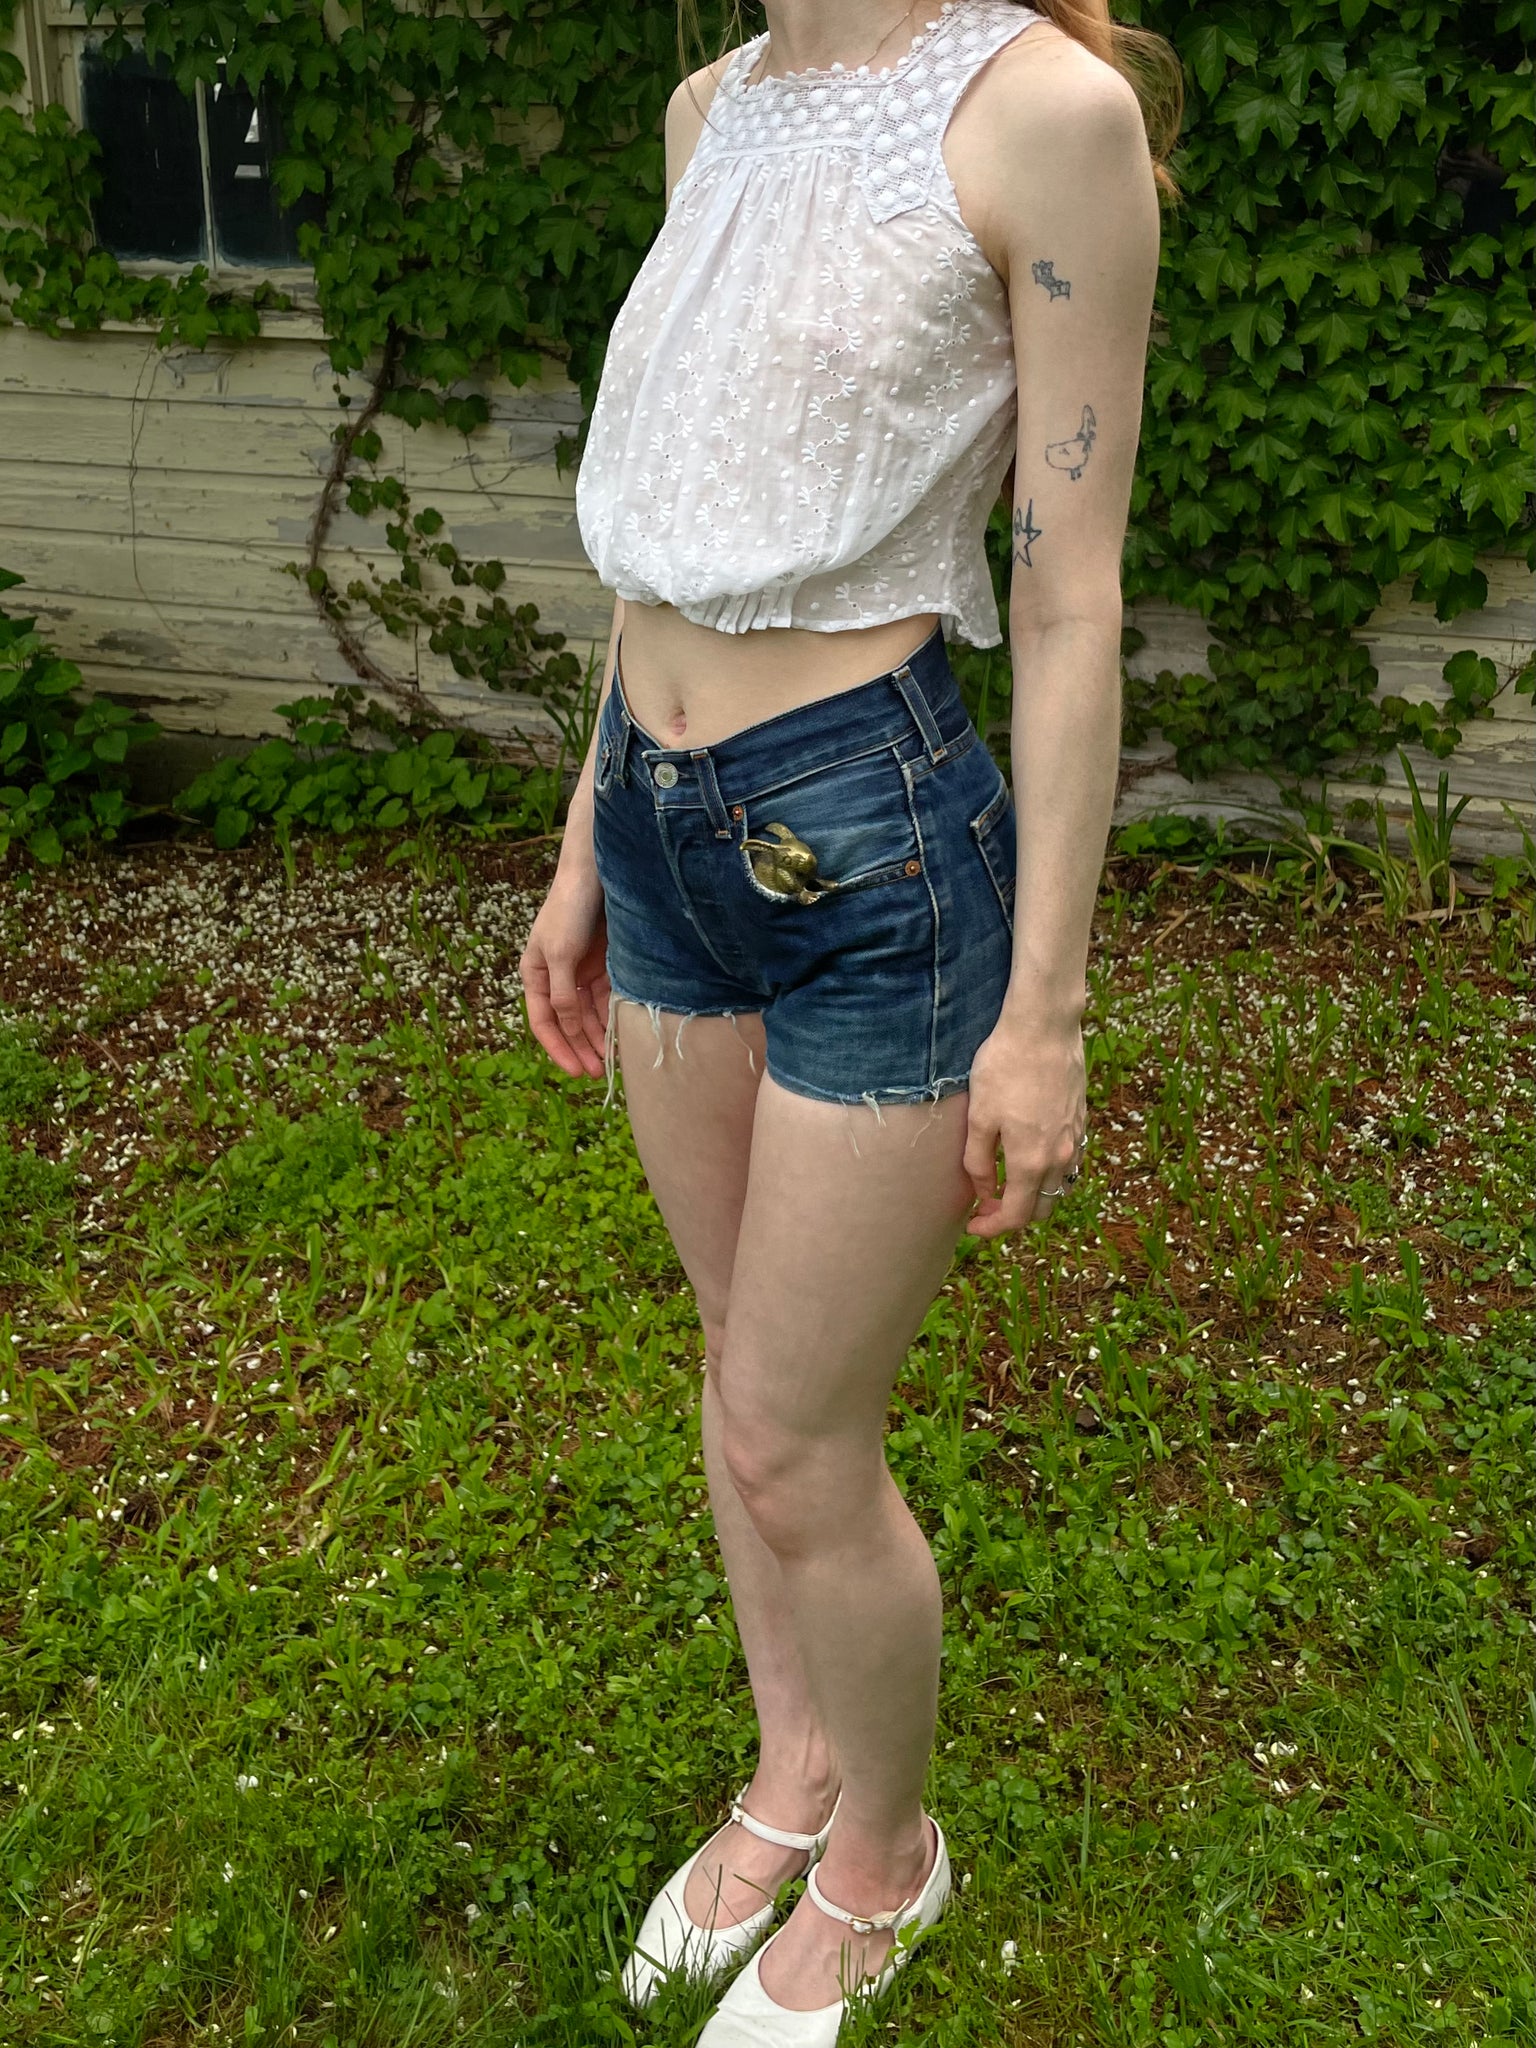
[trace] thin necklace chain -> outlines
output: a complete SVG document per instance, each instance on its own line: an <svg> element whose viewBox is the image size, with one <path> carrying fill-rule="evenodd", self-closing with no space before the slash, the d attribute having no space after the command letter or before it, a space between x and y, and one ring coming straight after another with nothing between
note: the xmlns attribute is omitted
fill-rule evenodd
<svg viewBox="0 0 1536 2048"><path fill-rule="evenodd" d="M861 67L843 67L849 69L868 67L900 27L910 22L916 0L908 0L908 4L900 15L864 60ZM757 83L768 74L759 71L756 77L746 82ZM767 61L771 56L771 45L764 53L763 62Z"/></svg>

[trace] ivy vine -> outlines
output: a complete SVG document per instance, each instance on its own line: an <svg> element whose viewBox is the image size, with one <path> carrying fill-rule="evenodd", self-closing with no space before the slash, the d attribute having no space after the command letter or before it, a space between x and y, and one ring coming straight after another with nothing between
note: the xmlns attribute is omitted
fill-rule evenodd
<svg viewBox="0 0 1536 2048"><path fill-rule="evenodd" d="M1234 764L1308 774L1413 737L1444 753L1510 679L1470 650L1453 658L1446 711L1385 699L1359 632L1388 584L1405 575L1446 622L1486 600L1478 555L1532 547L1531 235L1536 179L1524 158L1533 90L1518 1L1126 0L1119 12L1169 37L1185 62L1189 94L1177 210L1166 216L1159 312L1125 564L1125 594L1192 606L1209 624L1211 676L1162 674L1127 691L1128 736L1160 726L1190 773ZM370 377L370 400L340 421L301 576L362 680L404 688L364 651L349 622L360 604L403 631L422 626L462 672L499 686L576 688L573 658L500 594L500 564L464 562L430 506L411 511L400 480L378 474L378 414L475 433L488 419L487 378L525 382L552 357L591 404L609 327L663 211L662 110L678 69L673 5L515 0L471 8L456 0L281 0L239 9L228 0L144 0L142 43L187 89L218 74L280 97L286 141L273 178L283 204L314 194L324 219L299 231L335 371ZM0 274L13 318L51 333L120 319L151 323L161 345L251 340L278 292L217 285L200 265L177 277L134 276L93 241L98 147L56 106L0 112ZM383 519L398 571L339 591L325 562L331 521L342 503ZM120 8L85 0L86 14L114 22L109 49L128 46ZM0 95L21 86L20 63L0 46ZM992 524L994 567L1005 591L1006 516ZM19 0L0 0L2 46Z"/></svg>
<svg viewBox="0 0 1536 2048"><path fill-rule="evenodd" d="M1132 734L1161 725L1186 770L1202 774L1228 762L1307 774L1412 736L1445 754L1491 694L1453 675L1445 713L1375 696L1379 679L1357 631L1400 576L1448 622L1488 596L1476 557L1521 545L1533 561L1531 235L1536 182L1525 148L1532 113L1532 66L1514 1L1273 0L1244 6L1148 0L1138 17L1170 38L1184 60L1189 96L1179 171L1185 203L1166 223L1159 301L1164 328L1149 364L1145 426L1126 559L1125 592L1193 606L1211 625L1211 678L1164 674L1128 693Z"/></svg>

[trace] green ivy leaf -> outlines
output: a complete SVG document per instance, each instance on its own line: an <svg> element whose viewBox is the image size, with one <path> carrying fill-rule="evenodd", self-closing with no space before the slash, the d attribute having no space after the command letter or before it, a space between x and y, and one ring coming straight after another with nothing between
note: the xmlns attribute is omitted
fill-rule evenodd
<svg viewBox="0 0 1536 2048"><path fill-rule="evenodd" d="M1530 452L1508 449L1503 455L1479 464L1468 472L1459 489L1460 501L1468 513L1491 510L1501 527L1512 529L1520 523L1531 487Z"/></svg>
<svg viewBox="0 0 1536 2048"><path fill-rule="evenodd" d="M1238 80L1222 96L1216 108L1216 121L1233 126L1242 150L1251 151L1257 148L1262 136L1268 132L1284 149L1294 143L1301 129L1301 114L1286 95L1272 90L1256 81Z"/></svg>
<svg viewBox="0 0 1536 2048"><path fill-rule="evenodd" d="M1349 69L1339 82L1333 104L1340 132L1347 134L1362 116L1379 140L1386 140L1407 110L1425 106L1425 86L1422 65L1405 38L1383 39L1371 53L1369 69Z"/></svg>
<svg viewBox="0 0 1536 2048"><path fill-rule="evenodd" d="M1363 313L1336 306L1303 325L1297 330L1299 342L1315 346L1319 360L1326 366L1347 354L1356 353L1364 347L1370 334L1370 323Z"/></svg>
<svg viewBox="0 0 1536 2048"><path fill-rule="evenodd" d="M1250 26L1235 12L1225 11L1211 18L1198 21L1181 35L1180 44L1201 87L1208 98L1214 96L1225 77L1229 60L1244 68L1255 66L1259 56L1259 43Z"/></svg>

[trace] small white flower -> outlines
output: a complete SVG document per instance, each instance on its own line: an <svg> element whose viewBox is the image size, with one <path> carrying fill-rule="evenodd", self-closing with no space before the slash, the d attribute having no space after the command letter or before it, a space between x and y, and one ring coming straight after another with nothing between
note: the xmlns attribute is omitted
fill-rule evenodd
<svg viewBox="0 0 1536 2048"><path fill-rule="evenodd" d="M210 1582L217 1583L219 1576L218 1567L215 1565L210 1565L207 1570L207 1577Z"/></svg>
<svg viewBox="0 0 1536 2048"><path fill-rule="evenodd" d="M477 1904L471 1903L466 1907L465 1912L466 1923L472 1925L481 1917L481 1909Z"/></svg>
<svg viewBox="0 0 1536 2048"><path fill-rule="evenodd" d="M1001 1967L1005 1973L1010 1972L1015 1968L1018 1954L1016 1941L1011 1940L1005 1940L1002 1945L1000 1957Z"/></svg>
<svg viewBox="0 0 1536 2048"><path fill-rule="evenodd" d="M235 1787L238 1793L247 1793L257 1788L260 1779L255 1775L251 1774L238 1774L235 1780Z"/></svg>

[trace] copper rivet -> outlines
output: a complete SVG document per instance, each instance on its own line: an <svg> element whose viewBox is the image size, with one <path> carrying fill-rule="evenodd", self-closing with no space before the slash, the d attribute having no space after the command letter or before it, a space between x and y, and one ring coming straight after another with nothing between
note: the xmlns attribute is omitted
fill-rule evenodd
<svg viewBox="0 0 1536 2048"><path fill-rule="evenodd" d="M731 816L736 819L742 818L744 814L743 807L739 805L734 805L731 809Z"/></svg>
<svg viewBox="0 0 1536 2048"><path fill-rule="evenodd" d="M915 875L921 872L921 864L918 860L914 859L908 861L905 866L905 873L910 876Z"/></svg>

